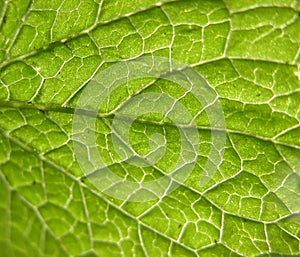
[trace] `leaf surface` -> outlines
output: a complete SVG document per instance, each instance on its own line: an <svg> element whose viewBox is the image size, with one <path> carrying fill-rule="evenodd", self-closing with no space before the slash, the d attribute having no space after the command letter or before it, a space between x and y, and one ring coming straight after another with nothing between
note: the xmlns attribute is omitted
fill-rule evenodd
<svg viewBox="0 0 300 257"><path fill-rule="evenodd" d="M113 0L44 1L14 0L0 2L0 198L0 256L298 256L300 232L300 85L299 81L300 31L299 0L261 0L221 1L193 0L135 1ZM129 139L136 151L143 155L151 150L150 140L153 133L167 133L170 144L165 156L156 167L135 168L108 153L114 153L110 126L115 110L138 93L150 92L167 93L186 106L195 119L200 139L199 157L192 173L181 186L160 200L139 203L114 199L101 192L86 178L77 161L71 136L73 115L81 92L94 76L119 61L130 60L144 55L165 57L185 63L200 73L216 91L226 119L226 144L221 163L213 177L204 187L198 183L206 163L211 161L209 153L213 148L208 117L204 113L197 115L203 108L178 85L161 80L144 79L149 86L143 91L136 81L121 88L112 94L103 113L113 115L97 119L95 130L99 150L108 166L117 174L131 180L154 179L162 175L161 171L168 173L180 151L178 131L168 123L160 122L160 115L146 116L134 123Z"/></svg>

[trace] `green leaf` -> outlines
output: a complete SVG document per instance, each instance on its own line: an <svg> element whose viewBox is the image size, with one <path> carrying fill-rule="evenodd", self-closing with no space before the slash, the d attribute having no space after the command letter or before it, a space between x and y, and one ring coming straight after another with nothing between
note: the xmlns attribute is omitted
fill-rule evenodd
<svg viewBox="0 0 300 257"><path fill-rule="evenodd" d="M213 0L146 0L142 1L104 0L5 0L0 2L0 147L0 256L218 256L299 256L300 248L300 67L300 2L296 0ZM194 119L199 139L198 157L191 173L177 188L160 199L139 202L114 198L101 190L80 166L80 159L94 156L77 156L73 134L74 112L85 89L98 74L102 74L117 63L132 60L141 56L160 57L186 64L204 77L211 86L223 111L227 129L211 125L206 106L199 102L195 96L180 85L163 79L141 78L125 83L110 94L101 107L91 132L96 136L96 148L106 167L125 180L138 182L155 180L171 172L182 153L179 129L169 120L157 113L142 115L131 124L128 140L136 153L145 156L166 139L167 143L163 156L155 165L144 167L123 160L122 153L114 148L112 125L119 109L138 96L150 93L169 95L188 110ZM214 130L226 137L226 145L220 152L213 139ZM205 185L199 183L208 165L217 169ZM118 79L119 74L111 74L111 78ZM152 137L159 134L163 137Z"/></svg>

